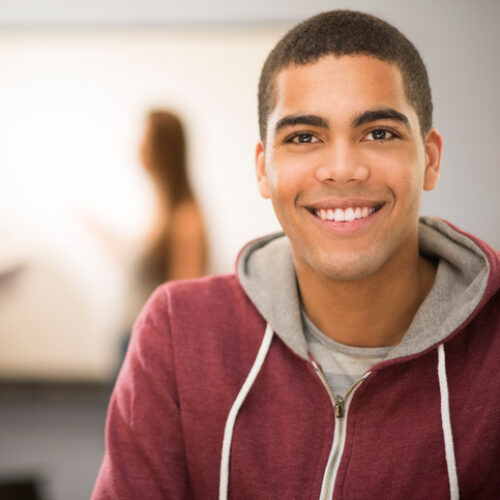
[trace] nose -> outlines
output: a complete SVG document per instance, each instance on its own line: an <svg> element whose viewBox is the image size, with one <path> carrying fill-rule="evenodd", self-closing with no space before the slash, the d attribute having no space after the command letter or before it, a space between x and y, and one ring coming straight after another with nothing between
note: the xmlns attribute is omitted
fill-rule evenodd
<svg viewBox="0 0 500 500"><path fill-rule="evenodd" d="M316 175L319 181L323 183L329 183L333 182L337 183L360 182L367 180L369 176L369 168L363 161L356 149L355 145L350 143L348 140L339 139L331 143L330 147L326 148L320 163L316 169Z"/></svg>

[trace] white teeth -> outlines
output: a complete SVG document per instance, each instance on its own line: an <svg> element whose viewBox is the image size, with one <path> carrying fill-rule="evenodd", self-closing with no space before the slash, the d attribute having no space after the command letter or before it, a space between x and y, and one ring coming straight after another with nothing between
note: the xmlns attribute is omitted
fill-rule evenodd
<svg viewBox="0 0 500 500"><path fill-rule="evenodd" d="M365 218L375 211L375 207L370 208L368 207L349 207L346 209L337 208L335 209L319 209L315 210L315 214L323 220L332 220L338 222L349 222L354 220L359 219Z"/></svg>
<svg viewBox="0 0 500 500"><path fill-rule="evenodd" d="M354 210L350 207L345 210L345 220L347 221L351 221L355 219L355 215Z"/></svg>
<svg viewBox="0 0 500 500"><path fill-rule="evenodd" d="M335 217L334 218L335 221L345 221L345 212L343 209L337 208L334 213Z"/></svg>

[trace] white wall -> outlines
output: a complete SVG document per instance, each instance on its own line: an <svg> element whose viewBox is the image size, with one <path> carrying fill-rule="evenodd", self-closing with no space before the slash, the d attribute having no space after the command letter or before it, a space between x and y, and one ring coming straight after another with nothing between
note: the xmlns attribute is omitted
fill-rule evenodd
<svg viewBox="0 0 500 500"><path fill-rule="evenodd" d="M56 219L78 218L89 214L104 218L126 237L142 231L152 212L150 187L140 167L137 152L145 113L150 106L164 105L175 109L184 117L187 125L193 183L203 205L213 244L212 272L231 271L235 251L250 237L275 227L256 191L253 166L254 147L258 137L255 98L259 70L267 51L283 29L227 29L221 30L207 29L176 30L62 31L3 35L2 63L6 69L1 87L0 160L5 169L2 204L15 208L15 216L50 232L54 238L65 238Z"/></svg>
<svg viewBox="0 0 500 500"><path fill-rule="evenodd" d="M258 197L253 172L253 150L257 137L256 110L256 85L261 64L274 43L291 23L256 25L138 27L65 29L60 17L11 18L12 26L38 25L38 29L15 28L0 30L0 271L17 262L31 263L18 285L16 306L0 300L0 376L104 377L112 367L126 281L121 269L89 231L89 219L98 220L131 249L146 231L152 214L151 189L141 171L137 156L143 114L149 106L165 105L182 113L188 127L193 184L202 204L211 239L211 272L231 272L238 248L247 240L278 227L268 203ZM440 2L406 3L386 0L375 5L365 1L349 2L351 8L366 8L399 26L416 44L428 65L434 94L436 124L446 139L442 175L438 188L424 197L423 212L442 215L500 248L498 189L500 175L496 117L500 116L499 93L499 35L495 25L500 13L499 2ZM72 290L58 295L56 273L37 272L40 266L45 269L57 262L62 282ZM305 15L318 8L321 2L311 2ZM234 7L233 19L247 13ZM154 22L152 11L141 22ZM58 27L40 27L52 20ZM285 18L285 2L278 2ZM279 17L279 9L272 8L273 17ZM38 292L31 289L31 282L37 282ZM292 15L300 15L295 2ZM223 15L210 20L227 20Z"/></svg>
<svg viewBox="0 0 500 500"><path fill-rule="evenodd" d="M188 133L193 183L203 209L211 244L210 272L232 272L235 255L243 243L259 234L278 229L268 205L257 194L253 170L253 152L257 137L255 91L259 70L266 52L283 30L277 29L197 29L189 30L49 31L0 34L3 68L0 89L0 162L2 169L0 216L3 238L9 245L0 250L0 270L17 260L30 264L17 284L19 301L0 306L0 374L79 377L86 373L103 377L112 364L116 340L123 326L120 320L126 283L120 266L88 228L95 220L122 241L124 250L132 253L150 225L153 209L151 188L139 164L137 152L145 113L150 105L172 107L185 117ZM38 269L50 266L56 260L66 280L54 273L52 279ZM65 302L54 290L54 280L67 290L70 281L75 293L62 292ZM69 297L78 293L79 297L72 308ZM39 297L44 296L44 308L39 308ZM16 254L12 247L25 249Z"/></svg>

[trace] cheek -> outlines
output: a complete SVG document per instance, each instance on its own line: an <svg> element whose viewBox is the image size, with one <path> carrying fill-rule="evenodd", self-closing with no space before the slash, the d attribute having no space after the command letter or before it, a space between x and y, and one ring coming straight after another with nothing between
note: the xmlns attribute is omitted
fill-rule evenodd
<svg viewBox="0 0 500 500"><path fill-rule="evenodd" d="M419 157L418 152L412 149L410 150L396 149L389 154L380 155L374 154L370 159L372 181L378 184L384 183L399 202L406 202L410 203L417 198L418 199L423 188L423 177L424 169Z"/></svg>
<svg viewBox="0 0 500 500"><path fill-rule="evenodd" d="M290 199L295 199L297 194L303 186L305 181L304 176L304 167L297 162L282 160L284 161L275 161L271 163L272 167L267 169L266 172L269 187L272 198L280 202L286 202Z"/></svg>
<svg viewBox="0 0 500 500"><path fill-rule="evenodd" d="M276 168L272 168L266 167L266 175L267 183L271 197L274 198L278 190L280 185L279 178L279 172Z"/></svg>
<svg viewBox="0 0 500 500"><path fill-rule="evenodd" d="M422 193L423 176L419 170L418 165L413 165L412 168L405 166L396 177L392 183L392 187L395 199L396 209L401 214L406 215L412 219L418 214Z"/></svg>
<svg viewBox="0 0 500 500"><path fill-rule="evenodd" d="M271 200L275 214L286 233L290 236L295 233L297 227L296 212L296 201L300 193L304 188L305 177L303 168L292 162L281 162L279 165L275 163L271 169L267 172L268 183Z"/></svg>

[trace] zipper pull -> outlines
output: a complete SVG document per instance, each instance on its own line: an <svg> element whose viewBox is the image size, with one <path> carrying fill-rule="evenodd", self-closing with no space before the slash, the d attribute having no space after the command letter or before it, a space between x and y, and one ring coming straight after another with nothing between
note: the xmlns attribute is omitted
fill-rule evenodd
<svg viewBox="0 0 500 500"><path fill-rule="evenodd" d="M342 418L344 417L345 409L345 402L343 398L339 396L335 395L335 414L336 418Z"/></svg>

